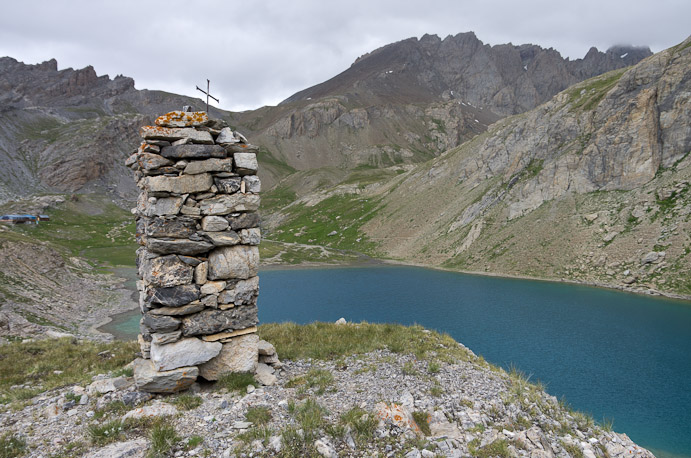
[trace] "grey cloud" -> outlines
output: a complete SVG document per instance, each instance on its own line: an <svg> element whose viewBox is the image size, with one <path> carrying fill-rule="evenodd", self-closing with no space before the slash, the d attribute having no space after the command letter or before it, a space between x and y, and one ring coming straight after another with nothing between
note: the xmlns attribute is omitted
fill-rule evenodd
<svg viewBox="0 0 691 458"><path fill-rule="evenodd" d="M8 55L28 63L35 63L55 57L61 68L93 65L99 74L123 74L135 78L137 88L159 89L199 97L194 85L204 85L206 77L212 80L212 92L220 98L222 108L236 110L255 108L264 104L274 104L300 90L325 80L345 70L358 56L391 42L428 33L442 36L472 31L485 43L533 43L554 48L572 59L583 57L591 45L603 50L615 44L649 45L655 52L684 40L688 33L687 18L691 16L691 3L680 0L603 1L559 2L540 0L511 1L403 0L353 0L346 2L325 2L320 0L193 2L178 0L164 2L75 0L63 2L33 0L5 4L0 22L0 55Z"/></svg>

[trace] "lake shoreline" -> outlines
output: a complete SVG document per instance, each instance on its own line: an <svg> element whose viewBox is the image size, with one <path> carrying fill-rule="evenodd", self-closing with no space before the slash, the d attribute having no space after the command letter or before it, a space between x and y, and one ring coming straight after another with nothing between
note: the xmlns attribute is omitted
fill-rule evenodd
<svg viewBox="0 0 691 458"><path fill-rule="evenodd" d="M684 301L691 301L691 295L686 295L662 291L646 287L633 288L629 286L600 282L593 282L567 279L563 278L559 279L554 278L534 277L524 275L477 271L469 271L406 261L372 258L362 260L338 263L305 262L298 264L268 264L259 266L261 270L288 270L342 268L349 268L387 266L403 266L425 268L440 271L488 277L540 281L593 287L619 291L638 295L660 297Z"/></svg>

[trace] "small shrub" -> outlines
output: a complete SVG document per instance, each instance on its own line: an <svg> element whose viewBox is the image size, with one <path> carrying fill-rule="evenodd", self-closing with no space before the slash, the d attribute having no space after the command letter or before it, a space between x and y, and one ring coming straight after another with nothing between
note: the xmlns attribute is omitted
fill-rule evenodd
<svg viewBox="0 0 691 458"><path fill-rule="evenodd" d="M246 372L239 372L235 373L230 373L222 375L218 381L217 386L224 388L230 391L236 391L241 392L246 390L247 386L256 384L253 374Z"/></svg>
<svg viewBox="0 0 691 458"><path fill-rule="evenodd" d="M371 442L373 436L377 426L378 422L375 416L358 407L355 407L341 415L341 424L349 427L354 434L353 439L360 445Z"/></svg>
<svg viewBox="0 0 691 458"><path fill-rule="evenodd" d="M271 412L269 408L265 406L257 406L248 408L245 418L247 421L251 422L255 425L260 426L269 423L272 417Z"/></svg>
<svg viewBox="0 0 691 458"><path fill-rule="evenodd" d="M576 445L562 441L561 443L562 447L566 450L569 455L574 458L584 458L584 456L582 450Z"/></svg>
<svg viewBox="0 0 691 458"><path fill-rule="evenodd" d="M316 430L323 426L324 422L323 416L326 414L326 410L315 401L312 399L308 399L302 404L298 406L293 404L292 412L295 418L300 424L304 432L311 432ZM289 412L291 409L289 404L289 406Z"/></svg>
<svg viewBox="0 0 691 458"><path fill-rule="evenodd" d="M198 407L203 404L203 399L198 396L190 394L182 394L173 399L172 403L178 407L184 410L192 410Z"/></svg>
<svg viewBox="0 0 691 458"><path fill-rule="evenodd" d="M473 456L480 458L500 457L505 458L510 458L511 454L508 448L508 442L505 440L496 440L491 443L479 448L474 451Z"/></svg>
<svg viewBox="0 0 691 458"><path fill-rule="evenodd" d="M429 391L429 394L434 397L439 397L443 395L444 394L444 390L438 385L434 385Z"/></svg>
<svg viewBox="0 0 691 458"><path fill-rule="evenodd" d="M157 421L152 427L149 434L149 438L151 445L146 458L164 458L173 447L180 439L173 425L165 421Z"/></svg>
<svg viewBox="0 0 691 458"><path fill-rule="evenodd" d="M440 364L436 361L430 361L428 364L428 372L432 374L435 374L439 372L440 370Z"/></svg>
<svg viewBox="0 0 691 458"><path fill-rule="evenodd" d="M418 372L417 371L413 362L409 361L405 363L404 364L401 369L404 375L414 375Z"/></svg>
<svg viewBox="0 0 691 458"><path fill-rule="evenodd" d="M113 442L120 440L122 438L124 427L122 421L118 419L99 425L97 424L88 426L88 433L92 443L95 445L101 446Z"/></svg>
<svg viewBox="0 0 691 458"><path fill-rule="evenodd" d="M186 449L194 449L204 441L203 437L197 435L193 435L187 439Z"/></svg>
<svg viewBox="0 0 691 458"><path fill-rule="evenodd" d="M24 439L18 436L13 435L9 433L4 433L0 438L0 458L11 458L18 457L24 454L26 450L26 443Z"/></svg>
<svg viewBox="0 0 691 458"><path fill-rule="evenodd" d="M427 436L431 434L430 424L429 426L430 417L428 413L423 411L414 411L412 414L413 418L420 429L425 436Z"/></svg>

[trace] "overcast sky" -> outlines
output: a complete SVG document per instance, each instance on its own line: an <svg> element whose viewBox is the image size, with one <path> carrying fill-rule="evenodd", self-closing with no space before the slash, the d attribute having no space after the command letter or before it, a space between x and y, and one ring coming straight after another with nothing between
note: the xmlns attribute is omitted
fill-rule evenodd
<svg viewBox="0 0 691 458"><path fill-rule="evenodd" d="M615 44L646 45L656 52L681 42L691 33L691 0L426 0L352 0L342 1L320 0L169 0L164 2L141 0L0 0L0 56L9 56L32 65L56 57L60 69L93 66L99 75L123 74L134 78L137 89L156 89L193 96L203 96L194 86L206 87L206 78L211 79L211 93L220 98L220 108L236 111L274 105L298 91L326 80L348 68L357 57L386 44L427 33L442 37L473 30L482 42L493 45L510 42L514 44L532 43L554 48L570 59L582 58L592 45L604 50Z"/></svg>

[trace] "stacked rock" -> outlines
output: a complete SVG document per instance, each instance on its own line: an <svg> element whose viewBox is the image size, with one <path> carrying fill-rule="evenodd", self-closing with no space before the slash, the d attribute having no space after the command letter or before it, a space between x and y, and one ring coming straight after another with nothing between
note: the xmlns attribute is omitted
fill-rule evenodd
<svg viewBox="0 0 691 458"><path fill-rule="evenodd" d="M260 183L257 173L256 147L250 145L242 135L233 131L222 121L209 119L207 113L175 111L157 118L154 125L140 128L142 143L125 164L134 169L140 192L135 212L137 220L137 241L141 246L137 251L141 318L139 341L143 358L134 361L135 382L141 390L153 392L173 392L187 389L199 375L208 380L216 380L225 372L248 372L256 370L258 364L259 338L256 333L259 253L260 233L258 216Z"/></svg>

